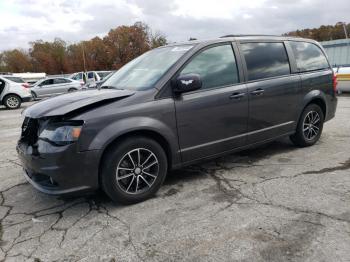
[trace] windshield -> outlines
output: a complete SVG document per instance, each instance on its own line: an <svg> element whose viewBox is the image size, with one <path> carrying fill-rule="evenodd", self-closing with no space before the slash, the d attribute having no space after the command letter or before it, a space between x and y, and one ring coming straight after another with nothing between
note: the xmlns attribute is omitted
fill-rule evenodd
<svg viewBox="0 0 350 262"><path fill-rule="evenodd" d="M101 77L99 78L104 78L110 74L112 72L109 71L107 72L97 72L97 74Z"/></svg>
<svg viewBox="0 0 350 262"><path fill-rule="evenodd" d="M11 81L18 83L25 83L23 79L18 77L10 77L7 76L3 77Z"/></svg>
<svg viewBox="0 0 350 262"><path fill-rule="evenodd" d="M140 90L144 90L152 88L156 82L160 79L175 62L189 50L194 46L184 45L182 46L173 46L154 49L138 57L124 66L115 73L104 83L102 87L111 87L119 89Z"/></svg>

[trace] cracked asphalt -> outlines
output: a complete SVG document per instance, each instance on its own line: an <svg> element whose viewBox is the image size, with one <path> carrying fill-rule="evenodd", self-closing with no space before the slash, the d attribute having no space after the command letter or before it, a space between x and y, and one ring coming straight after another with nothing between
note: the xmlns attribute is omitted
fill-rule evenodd
<svg viewBox="0 0 350 262"><path fill-rule="evenodd" d="M339 97L336 118L326 123L321 140L313 147L301 149L294 147L286 138L258 148L242 152L172 172L155 198L129 207L112 203L102 192L86 196L67 198L48 196L38 192L25 181L16 155L15 144L20 132L21 119L19 110L10 111L0 108L0 261L209 261L350 261L350 97Z"/></svg>

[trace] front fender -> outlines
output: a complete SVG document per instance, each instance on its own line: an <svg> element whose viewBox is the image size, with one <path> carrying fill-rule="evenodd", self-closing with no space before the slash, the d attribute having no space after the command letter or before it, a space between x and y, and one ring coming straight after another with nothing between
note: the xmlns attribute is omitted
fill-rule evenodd
<svg viewBox="0 0 350 262"><path fill-rule="evenodd" d="M101 154L106 148L111 143L116 139L121 136L132 132L139 131L139 132L146 131L151 131L163 137L167 141L170 148L171 153L171 157L174 164L180 162L180 155L178 145L178 140L176 130L176 126L174 127L169 126L160 120L149 117L134 116L136 117L130 117L123 119L118 120L109 124L101 130L99 132L91 141L87 146L85 143L85 148L80 148L83 150L100 150Z"/></svg>

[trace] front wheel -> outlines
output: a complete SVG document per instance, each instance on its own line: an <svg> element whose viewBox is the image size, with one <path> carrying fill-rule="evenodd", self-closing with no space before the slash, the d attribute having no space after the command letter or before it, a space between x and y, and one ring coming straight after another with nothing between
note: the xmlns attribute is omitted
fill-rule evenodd
<svg viewBox="0 0 350 262"><path fill-rule="evenodd" d="M312 146L314 144L318 141L322 133L324 121L324 115L322 109L316 104L309 104L304 110L299 120L297 128L295 134L290 137L292 142L296 145L302 147Z"/></svg>
<svg viewBox="0 0 350 262"><path fill-rule="evenodd" d="M34 101L35 99L36 101L37 97L36 93L32 91L31 93Z"/></svg>
<svg viewBox="0 0 350 262"><path fill-rule="evenodd" d="M143 201L154 195L158 190L162 184L166 176L168 166L166 154L161 146L154 140L144 137L130 137L108 149L102 163L101 177L102 187L105 192L112 200L125 204L131 204Z"/></svg>
<svg viewBox="0 0 350 262"><path fill-rule="evenodd" d="M8 95L4 98L3 103L6 107L6 108L11 109L16 109L20 107L21 105L21 98L18 96L13 94L9 94L11 95Z"/></svg>

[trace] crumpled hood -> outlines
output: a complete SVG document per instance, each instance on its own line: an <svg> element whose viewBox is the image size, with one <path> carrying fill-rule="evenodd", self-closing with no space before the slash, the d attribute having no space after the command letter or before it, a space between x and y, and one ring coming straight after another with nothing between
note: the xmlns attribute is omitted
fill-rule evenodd
<svg viewBox="0 0 350 262"><path fill-rule="evenodd" d="M100 104L104 102L108 103L117 100L133 95L136 92L128 90L105 89L97 90L93 90L81 91L62 95L39 102L27 108L23 113L24 116L34 118L38 118L52 116L61 116L72 112L76 110L90 107L96 104Z"/></svg>

